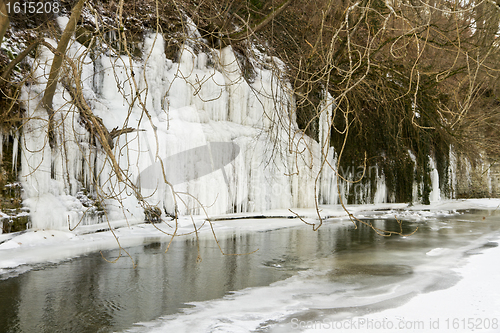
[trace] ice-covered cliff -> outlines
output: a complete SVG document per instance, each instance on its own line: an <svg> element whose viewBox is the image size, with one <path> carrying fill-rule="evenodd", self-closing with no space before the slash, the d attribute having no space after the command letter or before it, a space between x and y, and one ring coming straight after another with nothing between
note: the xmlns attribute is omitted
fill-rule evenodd
<svg viewBox="0 0 500 333"><path fill-rule="evenodd" d="M33 228L48 228L63 229L108 221L141 222L146 218L177 214L220 214L236 212L255 212L278 208L315 207L315 200L322 204L338 204L336 153L329 145L329 131L334 100L330 95L325 97L319 123L319 143L304 135L295 122L295 106L291 87L283 78L284 64L279 60L254 50L254 58L246 59L249 68L242 68L236 52L230 46L219 50L201 47L194 41L200 38L194 26L190 25L189 34L175 61L166 58L162 34L150 34L144 39L142 60L110 52L99 52L99 46L91 51L74 40L66 53L77 67L82 84L81 93L96 116L100 117L107 129L128 129L113 138L113 153L123 173L119 180L107 154L86 127L67 87L72 82L58 85L54 100L53 135L57 144L52 147L49 143L49 115L41 105L53 54L43 46L33 65L37 80L23 89L22 102L27 111L22 133L22 164L20 177L25 193L25 203L30 209ZM375 186L359 183L352 184L343 180L340 189L343 198L354 186L357 203L384 202L388 201L384 175L377 168ZM342 177L353 180L360 172L353 167L352 172L338 172ZM59 24L64 25L66 19L60 17Z"/></svg>
<svg viewBox="0 0 500 333"><path fill-rule="evenodd" d="M220 50L196 50L196 45L186 42L181 49L177 63L165 58L163 36L152 34L144 40L142 62L124 56L94 55L76 41L69 47L68 54L79 67L85 98L96 116L100 117L107 128L135 128L114 138L114 153L126 177L125 183L118 181L109 159L82 124L79 113L66 89L59 84L54 101L54 129L57 145L51 148L48 141L48 113L39 105L52 59L52 53L44 48L35 62L37 81L24 89L22 100L28 112L22 135L22 158L21 179L25 192L25 202L30 208L34 228L65 228L76 225L83 217L82 224L95 223L95 214L86 211L85 200L92 197L101 204L109 220L127 219L131 222L144 220L144 205L158 208L165 213L195 213L220 214L230 212L251 212L279 208L315 206L315 181L319 173L319 145L301 132L293 119L294 110L290 87L280 79L279 59L268 58L268 68L254 67L251 80L245 80L231 46ZM336 195L330 191L328 201Z"/></svg>

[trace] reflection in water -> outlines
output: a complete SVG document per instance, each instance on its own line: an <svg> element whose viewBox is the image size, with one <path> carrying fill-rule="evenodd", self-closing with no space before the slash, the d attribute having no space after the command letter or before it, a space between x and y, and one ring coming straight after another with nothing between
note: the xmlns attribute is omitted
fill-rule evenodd
<svg viewBox="0 0 500 333"><path fill-rule="evenodd" d="M191 302L220 298L231 292L249 287L266 286L276 281L285 279L305 270L324 271L322 283L345 286L339 289L330 288L329 300L333 295L347 297L355 294L342 294L341 290L354 290L357 294L375 296L397 283L416 283L422 273L420 267L432 261L449 261L450 257L425 255L434 248L458 249L499 228L495 217L479 218L475 215L462 215L446 220L437 220L424 223L404 223L404 233L411 233L419 224L419 232L409 237L382 237L362 225L355 230L351 223L337 222L327 223L316 232L307 227L289 228L265 232L248 233L236 231L230 237L220 240L221 246L226 253L248 253L260 248L254 255L222 256L214 239L200 240L201 262L196 264L197 246L193 239L179 239L173 243L168 253L164 253L167 245L153 240L148 244L128 250L137 265L136 270L125 257L112 264L107 262L98 254L88 255L56 265L45 265L13 278L0 281L0 332L105 332L127 329L137 322L149 321L161 316L177 313ZM435 278L420 290L429 290L446 287L455 281L452 275L445 279L441 270L434 273ZM379 227L396 231L399 227L395 220L370 220ZM109 259L117 258L118 251L110 251L104 254ZM312 316L311 311L301 314L306 317ZM450 253L462 256L465 251Z"/></svg>

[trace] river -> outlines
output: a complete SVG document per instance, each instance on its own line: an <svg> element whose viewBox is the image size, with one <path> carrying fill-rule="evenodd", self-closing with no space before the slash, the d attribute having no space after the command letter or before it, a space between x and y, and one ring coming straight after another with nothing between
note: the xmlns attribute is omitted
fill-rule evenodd
<svg viewBox="0 0 500 333"><path fill-rule="evenodd" d="M292 320L321 320L326 317L340 320L398 306L420 293L448 288L461 279L454 269L467 257L477 253L480 249L497 245L492 239L499 236L500 218L495 212L487 210L432 214L428 218L416 220L410 217L402 221L404 236L383 237L364 225L355 226L348 220L327 220L316 233L306 225L248 232L243 225L252 221L240 220L240 226L225 234L218 242L225 253L238 255L222 255L215 239L203 236L197 243L194 237L176 239L165 254L167 242L152 240L143 245L126 249L132 259L124 256L114 263L109 263L119 255L119 250L109 250L102 253L92 253L58 263L37 264L19 275L0 279L0 332L93 332L128 331L139 332L162 331L166 328L173 332L241 332L256 331L289 332ZM378 212L365 221L387 230L398 230L399 222ZM275 219L257 221L273 225Z"/></svg>

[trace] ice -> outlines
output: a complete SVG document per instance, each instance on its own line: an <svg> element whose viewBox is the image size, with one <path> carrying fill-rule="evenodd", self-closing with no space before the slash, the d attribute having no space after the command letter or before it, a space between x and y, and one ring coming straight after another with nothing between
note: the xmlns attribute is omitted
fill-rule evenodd
<svg viewBox="0 0 500 333"><path fill-rule="evenodd" d="M301 265L301 270L289 278L264 287L248 288L231 293L223 298L191 303L192 307L170 316L159 318L153 322L141 323L131 330L141 332L160 332L166 330L197 332L218 331L224 332L253 331L267 327L270 332L289 332L293 318L307 321L308 315L328 323L362 319L381 321L385 318L395 323L401 318L408 320L423 320L427 323L431 319L441 318L441 325L445 325L445 318L498 317L498 301L500 294L494 286L499 277L500 271L495 263L500 253L499 247L477 248L486 241L498 241L489 234L471 244L455 249L444 247L434 247L416 254L411 260L430 260L415 266L411 275L407 273L410 268L396 263L401 253L395 252L392 257L371 255L368 259L366 252L351 253L342 260L328 257L305 261ZM117 248L119 240L121 246L126 247L146 244L151 239L162 242L169 242L170 236L162 234L151 224L142 224L114 230L116 239L111 232L85 233L95 231L86 226L73 232L49 230L32 230L22 233L0 235L0 273L11 276L22 273L39 263L56 262L95 251ZM441 216L451 216L454 209L479 208L494 209L500 205L500 199L478 199L474 200L442 201L425 207L431 211L422 211L415 207L401 204L357 205L347 207L353 214L367 218L394 218L394 212L406 217L415 216L415 220L433 220ZM232 220L213 221L216 234L222 239L237 229L249 233L303 225L302 220L285 218L265 219L251 219L252 213L231 214ZM321 213L324 217L336 215L333 224L350 223L340 206L321 206ZM359 269L368 272L366 278L360 275L332 278L331 269L341 272L346 267L352 267L354 261ZM192 232L192 220L182 216L179 220L179 233ZM314 221L315 210L303 208L295 211L309 221ZM293 214L286 210L273 210L265 213L270 216L285 217ZM365 289L363 279L388 282ZM209 228L200 229L199 237L204 239L213 237ZM396 277L401 276L405 277L404 283L391 281L387 271ZM302 249L310 248L313 252L317 244L310 242L301 245ZM203 218L196 217L195 222L199 227L203 222ZM269 248L262 248L261 251L271 251L273 244L268 244ZM380 209L390 210L384 216L380 215ZM333 314L321 312L330 308L334 309ZM378 271L377 264L382 264L383 275ZM463 253L473 254L464 258ZM375 277L369 277L372 269ZM353 307L361 312L352 312ZM69 198L65 205L71 205Z"/></svg>
<svg viewBox="0 0 500 333"><path fill-rule="evenodd" d="M500 255L500 247L494 247L483 251L480 255L470 257L466 265L456 270L463 278L452 288L419 295L402 306L366 316L365 320L374 319L380 321L384 319L391 320L395 323L402 321L409 323L423 323L425 330L429 331L433 330L441 332L470 332L475 330L483 332L499 332L499 326L492 324L500 317L500 294L499 289L493 287L500 278L500 271L499 266L494 264ZM415 327L405 330L405 332L421 332L422 330ZM380 332L394 332L386 329ZM367 332L370 330L363 330L360 332ZM468 327L471 322L473 326Z"/></svg>
<svg viewBox="0 0 500 333"><path fill-rule="evenodd" d="M175 61L165 58L165 43L162 34L147 34L143 44L142 59L131 59L125 55L117 56L112 51L91 57L86 48L73 39L66 54L81 68L82 92L93 113L102 120L107 129L128 128L133 130L115 137L113 152L129 183L120 182L108 156L84 126L78 109L73 104L67 90L59 83L54 98L55 114L53 118L56 146L51 148L48 141L48 114L40 104L53 56L44 46L35 62L36 83L23 87L21 98L29 118L20 136L22 150L20 179L25 190L25 204L30 210L34 229L52 229L67 230L69 226L103 223L102 217L90 216L84 206L77 207L69 197L84 191L106 210L105 219L130 224L143 222L145 207L155 207L164 214L202 214L215 215L246 212L259 212L276 209L315 207L316 197L319 204L346 203L347 195L354 187L356 203L364 204L389 202L395 199L388 194L385 176L377 165L367 172L376 172L374 185L338 181L338 173L354 181L359 170L336 170L338 157L333 147L328 146L335 99L326 91L320 114L319 143L299 131L293 108L294 99L290 84L283 79L284 64L280 60L261 53L253 47L254 57L262 60L263 65L250 58L248 68L241 68L236 51L229 47L218 50L198 47L200 36L193 23L188 20L187 38ZM431 158L432 203L440 201L439 175ZM142 181L144 187L138 183L144 172L149 175L153 171L152 182ZM237 147L240 153L234 154L223 147ZM414 183L414 198L422 185ZM57 22L63 27L68 19L60 18ZM182 164L168 162L182 159ZM55 41L47 39L54 46Z"/></svg>
<svg viewBox="0 0 500 333"><path fill-rule="evenodd" d="M449 163L450 165L448 171L448 175L450 190L450 197L455 197L457 188L456 183L457 185L457 153L453 150L451 145L450 144L449 151Z"/></svg>
<svg viewBox="0 0 500 333"><path fill-rule="evenodd" d="M443 248L436 248L429 251L426 254L426 255L431 256L439 256L448 252L449 252L449 249Z"/></svg>
<svg viewBox="0 0 500 333"><path fill-rule="evenodd" d="M438 202L441 198L441 194L439 184L439 174L434 160L431 156L430 158L430 162L429 162L431 170L431 191L429 195L429 198L430 202Z"/></svg>
<svg viewBox="0 0 500 333"><path fill-rule="evenodd" d="M83 93L96 116L100 117L107 129L130 127L138 130L119 136L115 141L114 151L129 179L137 180L144 170L182 155L185 160L184 166L165 165L171 169L165 174L175 180L173 186L176 193L187 193L174 196L169 184L160 181L155 188L142 187L135 195L128 186L118 182L108 158L102 150L92 145L92 139L81 124L79 111L67 102L68 93L59 85L54 100L54 106L57 110L54 119L57 143L65 143L51 148L48 143L47 113L39 104L52 56L45 48L39 57L37 71L40 82L24 89L22 99L32 119L24 126L21 180L26 190L26 204L33 215L33 229L64 229L76 223L84 214L84 209L69 208L63 196L74 196L85 187L104 203L110 220L124 220L133 223L143 220L143 205L137 198L144 198L147 203L171 214L177 209L182 214L216 214L296 207L313 207L316 192L315 180L318 175L319 145L306 136L293 136L298 130L297 125L291 120L289 88L272 69L257 68L252 84L245 81L233 50L229 47L204 53L195 53L192 40L181 48L178 64L165 58L163 38L159 35L150 35L144 41L144 58L142 62L123 56L119 58L102 54L93 60L88 57L83 46L73 40L67 53L82 69ZM182 152L208 147L212 147L210 154L186 159ZM231 161L226 161L224 142L237 146L240 151ZM328 177L336 177L331 171L327 176L322 176L326 184L335 184ZM209 174L205 172L207 163L215 166ZM163 179L161 167L157 171L156 179ZM97 187L90 186L97 174Z"/></svg>
<svg viewBox="0 0 500 333"><path fill-rule="evenodd" d="M183 332L250 332L264 330L271 332L289 332L299 328L304 332L323 332L331 330L334 324L343 331L372 332L376 329L372 326L390 322L396 329L386 329L377 326L376 331L396 332L400 323L407 325L423 323L424 326L413 329L409 326L404 327L405 332L437 331L442 332L469 332L466 328L451 328L454 317L459 320L471 318L476 320L498 320L500 300L500 291L492 286L500 276L500 268L492 264L500 254L500 247L490 247L464 259L461 255L466 248L454 249L436 248L427 252L427 257L434 257L428 263L416 266L406 279L392 283L383 282L378 288L376 282L387 279L384 274L379 278L367 277L376 283L365 289L362 275L350 276L344 281L339 277L330 277L328 268L342 269L342 262L329 262L332 258L321 258L309 263L309 270L301 271L289 278L264 287L249 288L231 293L220 299L190 303L191 307L176 314L163 317L151 322L140 323L126 332L162 332L168 330ZM405 267L387 265L393 258L378 258L385 264L384 269L392 269L395 275L405 274ZM347 257L347 261L357 261L367 254L361 253L358 259ZM472 248L485 241L485 238L466 247ZM489 327L485 332L497 332L498 328ZM437 320L440 324L439 328L430 325ZM371 265L361 266L370 269Z"/></svg>
<svg viewBox="0 0 500 333"><path fill-rule="evenodd" d="M377 176L376 190L374 199L374 203L376 204L383 203L387 202L387 189L385 181L385 177L382 175L378 177Z"/></svg>

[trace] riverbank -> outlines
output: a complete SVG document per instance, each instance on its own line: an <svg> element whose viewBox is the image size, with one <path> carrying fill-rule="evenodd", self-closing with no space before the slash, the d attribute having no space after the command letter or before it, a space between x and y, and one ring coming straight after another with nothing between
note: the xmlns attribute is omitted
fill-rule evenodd
<svg viewBox="0 0 500 333"><path fill-rule="evenodd" d="M498 215L496 211L500 200L450 200L430 206L386 205L348 206L350 212L383 227L396 225L395 217L401 220L406 230L421 229L413 236L384 238L365 227L356 230L339 206L322 207L321 213L325 220L320 232L314 232L303 222L318 223L314 210L274 211L252 216L248 214L212 217L212 226L223 251L257 252L248 256L238 256L242 261L233 268L259 270L284 276L269 285L248 287L228 271L222 270L223 277L241 287L228 287L229 293L221 286L221 294L196 303L187 296L186 304L166 317L135 325L134 332L162 332L166 327L181 332L213 332L216 326L219 332L250 332L267 326L269 332L314 331L325 332L339 330L336 325L343 325L341 331L364 332L423 332L470 331L468 325L474 325L475 331L496 332L494 319L498 317L500 293L495 286L499 278ZM171 279L160 278L169 286L178 275L176 266L191 267L187 276L198 276L201 282L212 275L213 264L230 264L235 257L219 254L210 225L200 216L178 220L178 234L188 234L175 238L172 252L160 257L171 237L158 230L162 225L143 224L111 231L84 233L47 230L33 230L21 233L0 235L0 279L16 281L32 272L47 275L61 266L68 267L83 265L76 257L91 258L85 255L101 251L111 259L116 259L119 245L124 249L119 265L108 264L98 255L100 277L120 275L124 278L152 270L149 266L132 269L134 258L143 265L154 257L165 265ZM199 230L202 264L196 263L196 245L193 222ZM159 304L174 296L165 288L165 299L159 298L154 302ZM73 269L64 272L71 278L71 285L81 280L73 278ZM110 294L104 301L125 301ZM231 246L243 240L246 245L237 250ZM161 311L150 319L137 318L137 322L157 318ZM141 289L130 280L125 285ZM138 253L142 251L148 252L138 260ZM206 254L214 250L214 258ZM131 251L131 257L127 258L126 250ZM127 302L120 306L128 310ZM252 259L253 265L243 263ZM186 248L188 257L181 253ZM199 271L206 266L209 271ZM304 221L294 216L301 215Z"/></svg>
<svg viewBox="0 0 500 333"><path fill-rule="evenodd" d="M353 318L356 322L362 321L366 324L358 330L351 330L358 332L480 332L500 332L500 289L497 284L500 279L500 250L498 238L492 240L484 247L472 253L466 260L465 265L454 269L461 279L457 284L447 289L418 294L407 303L401 306L366 316ZM367 324L371 324L371 329L365 329ZM389 329L391 324L394 329Z"/></svg>
<svg viewBox="0 0 500 333"><path fill-rule="evenodd" d="M0 276L4 274L11 274L21 267L20 271L25 271L27 266L48 262L57 262L97 251L131 247L156 242L169 242L176 227L171 221L166 224L141 224L117 228L110 232L110 226L126 224L126 221L113 221L108 224L100 224L100 230L92 226L85 226L79 227L72 231L52 230L32 230L9 234L0 234ZM466 200L450 200L438 202L431 205L387 204L367 205L347 205L348 211L358 218L396 218L408 221L419 221L430 217L451 215L458 210L477 209L494 210L500 207L500 199L468 199ZM306 222L311 224L318 223L317 213L312 209L297 209L293 210L275 210L262 213L244 213L210 217L216 221L211 222L214 232L219 238L223 238L226 233L235 230L246 232L262 231L302 225ZM213 237L212 229L204 216L182 216L178 221L176 234L181 238L186 237L196 237L193 225L198 229L198 237ZM348 221L347 213L338 205L333 206L322 206L320 212L321 216L330 221ZM272 223L262 220L262 215L272 219ZM296 218L301 215L302 219Z"/></svg>

